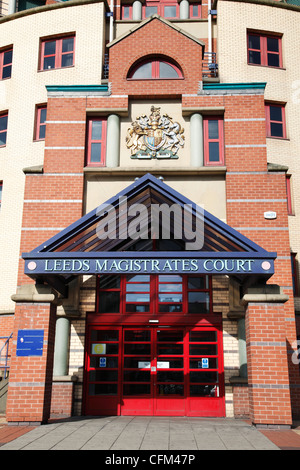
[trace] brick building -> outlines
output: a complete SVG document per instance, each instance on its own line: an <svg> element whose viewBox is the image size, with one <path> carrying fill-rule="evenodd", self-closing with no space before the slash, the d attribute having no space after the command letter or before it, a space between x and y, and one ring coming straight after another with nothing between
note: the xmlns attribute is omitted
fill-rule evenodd
<svg viewBox="0 0 300 470"><path fill-rule="evenodd" d="M0 106L1 254L0 331L2 350L9 335L9 373L0 383L8 383L6 418L8 422L45 422L52 416L125 414L227 417L248 417L256 426L289 426L300 413L297 332L298 288L298 218L299 89L295 57L300 56L293 39L299 30L299 5L266 0L172 1L117 1L114 5L94 0L73 0L65 2L9 3L0 20Z"/></svg>

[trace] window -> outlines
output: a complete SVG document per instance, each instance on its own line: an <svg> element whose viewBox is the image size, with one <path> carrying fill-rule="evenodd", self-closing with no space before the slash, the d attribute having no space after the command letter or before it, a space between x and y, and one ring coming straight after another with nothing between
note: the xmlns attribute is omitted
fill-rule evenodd
<svg viewBox="0 0 300 470"><path fill-rule="evenodd" d="M153 0L151 1L146 1L145 5L142 8L142 15L143 19L147 18L155 14L157 14L165 18L171 19L175 19L180 17L180 10L179 3L173 0L164 0L158 1ZM192 3L189 8L190 18L201 18L201 3ZM132 19L132 5L126 4L122 6L122 20L128 20Z"/></svg>
<svg viewBox="0 0 300 470"><path fill-rule="evenodd" d="M248 64L258 65L265 66L281 68L282 66L282 54L281 37L277 36L260 34L258 33L248 33Z"/></svg>
<svg viewBox="0 0 300 470"><path fill-rule="evenodd" d="M46 127L46 121L47 109L46 105L41 105L36 107L36 121L35 136L34 140L43 140L45 139Z"/></svg>
<svg viewBox="0 0 300 470"><path fill-rule="evenodd" d="M129 79L176 79L183 78L182 73L178 66L165 60L161 59L150 59L138 63L138 65L133 66L130 70L128 76Z"/></svg>
<svg viewBox="0 0 300 470"><path fill-rule="evenodd" d="M266 120L266 133L267 137L286 138L285 114L285 106L281 104L267 103L265 104Z"/></svg>
<svg viewBox="0 0 300 470"><path fill-rule="evenodd" d="M102 118L97 118L88 120L88 137L87 160L87 164L90 166L105 166L106 142L106 133L107 123L106 119Z"/></svg>
<svg viewBox="0 0 300 470"><path fill-rule="evenodd" d="M1 209L2 199L3 184L3 181L0 181L0 207Z"/></svg>
<svg viewBox="0 0 300 470"><path fill-rule="evenodd" d="M223 126L223 117L218 117L206 116L203 121L204 133L204 163L206 166L213 165L224 165L224 149Z"/></svg>
<svg viewBox="0 0 300 470"><path fill-rule="evenodd" d="M7 135L8 116L7 112L2 114L0 114L0 147L4 146L6 145Z"/></svg>
<svg viewBox="0 0 300 470"><path fill-rule="evenodd" d="M43 40L41 46L41 57L40 70L46 70L50 69L68 67L74 65L74 56L75 36L66 36L68 37L56 38L47 40Z"/></svg>
<svg viewBox="0 0 300 470"><path fill-rule="evenodd" d="M98 278L97 299L96 310L100 313L139 314L167 313L172 314L187 314L187 315L212 313L212 293L211 278L207 276L195 275L196 276L172 275L131 274L118 276L114 275L103 275Z"/></svg>
<svg viewBox="0 0 300 470"><path fill-rule="evenodd" d="M293 205L292 196L292 186L291 175L286 175L286 182L287 200L287 207L288 215L294 215Z"/></svg>
<svg viewBox="0 0 300 470"><path fill-rule="evenodd" d="M163 1L152 1L146 2L145 6L143 6L143 18L147 18L155 14L157 14L162 17L171 19L174 18L179 18L179 3L172 1L165 0Z"/></svg>
<svg viewBox="0 0 300 470"><path fill-rule="evenodd" d="M13 49L11 48L0 52L0 80L11 78L12 66Z"/></svg>
<svg viewBox="0 0 300 470"><path fill-rule="evenodd" d="M201 18L201 4L199 3L194 3L190 4L190 18Z"/></svg>

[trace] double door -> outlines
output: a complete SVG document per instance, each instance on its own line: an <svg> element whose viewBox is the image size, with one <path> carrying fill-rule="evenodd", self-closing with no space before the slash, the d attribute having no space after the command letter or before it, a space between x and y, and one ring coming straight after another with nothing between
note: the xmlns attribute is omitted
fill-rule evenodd
<svg viewBox="0 0 300 470"><path fill-rule="evenodd" d="M89 327L86 354L85 387L84 400L86 415L147 415L170 416L224 416L223 362L221 332L213 327L99 327L94 325Z"/></svg>

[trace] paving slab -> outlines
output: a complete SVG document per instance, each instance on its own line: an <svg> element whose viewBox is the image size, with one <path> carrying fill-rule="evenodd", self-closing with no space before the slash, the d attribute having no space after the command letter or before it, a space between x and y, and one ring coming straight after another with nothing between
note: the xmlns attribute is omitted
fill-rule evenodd
<svg viewBox="0 0 300 470"><path fill-rule="evenodd" d="M225 418L221 419L190 418L184 417L153 417L113 416L111 417L76 417L39 426L17 438L2 445L0 450L106 450L118 455L118 451L150 451L154 452L167 451L175 454L184 451L192 453L201 450L279 450L278 446L256 428L244 421Z"/></svg>

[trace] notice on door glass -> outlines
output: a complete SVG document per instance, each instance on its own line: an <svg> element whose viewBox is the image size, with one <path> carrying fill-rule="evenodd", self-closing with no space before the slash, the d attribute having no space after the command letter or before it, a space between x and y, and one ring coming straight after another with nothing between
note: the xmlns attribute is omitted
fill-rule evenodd
<svg viewBox="0 0 300 470"><path fill-rule="evenodd" d="M145 361L138 361L138 368L145 368L149 369L151 364L149 360L149 362Z"/></svg>
<svg viewBox="0 0 300 470"><path fill-rule="evenodd" d="M198 361L198 368L203 368L201 369L209 368L209 359L207 358L202 358L201 361Z"/></svg>
<svg viewBox="0 0 300 470"><path fill-rule="evenodd" d="M102 344L96 343L97 344L92 344L92 354L100 355L102 354L106 354L106 344Z"/></svg>
<svg viewBox="0 0 300 470"><path fill-rule="evenodd" d="M157 364L157 368L160 369L170 368L170 363L168 362L164 362L160 361L160 363L158 360Z"/></svg>

